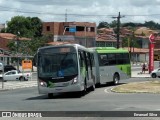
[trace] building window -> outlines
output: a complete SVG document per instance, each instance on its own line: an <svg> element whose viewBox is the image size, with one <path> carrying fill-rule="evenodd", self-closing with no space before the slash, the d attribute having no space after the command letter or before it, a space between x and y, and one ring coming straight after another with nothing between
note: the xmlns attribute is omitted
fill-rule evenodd
<svg viewBox="0 0 160 120"><path fill-rule="evenodd" d="M85 31L85 27L81 26L76 26L76 30L79 31ZM86 31L87 31L87 30L86 29Z"/></svg>
<svg viewBox="0 0 160 120"><path fill-rule="evenodd" d="M50 26L47 26L46 29L48 31L50 31Z"/></svg>
<svg viewBox="0 0 160 120"><path fill-rule="evenodd" d="M95 32L95 27L91 27L91 32Z"/></svg>

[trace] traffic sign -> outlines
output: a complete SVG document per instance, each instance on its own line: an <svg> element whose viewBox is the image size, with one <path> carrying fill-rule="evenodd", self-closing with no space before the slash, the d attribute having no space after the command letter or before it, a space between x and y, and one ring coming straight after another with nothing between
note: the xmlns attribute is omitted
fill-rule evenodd
<svg viewBox="0 0 160 120"><path fill-rule="evenodd" d="M155 39L155 35L153 34L152 33L149 37L150 43L154 43Z"/></svg>
<svg viewBox="0 0 160 120"><path fill-rule="evenodd" d="M76 27L69 27L69 32L76 32Z"/></svg>
<svg viewBox="0 0 160 120"><path fill-rule="evenodd" d="M22 69L32 69L32 60L23 60L22 63Z"/></svg>

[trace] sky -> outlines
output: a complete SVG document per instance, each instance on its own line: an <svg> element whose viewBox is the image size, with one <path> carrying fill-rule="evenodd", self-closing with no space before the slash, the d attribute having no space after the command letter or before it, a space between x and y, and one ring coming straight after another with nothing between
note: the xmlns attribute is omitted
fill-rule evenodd
<svg viewBox="0 0 160 120"><path fill-rule="evenodd" d="M151 21L151 20L155 22L160 23L160 0L0 0L0 23L6 23L6 22L11 20L11 18L15 16L38 17L44 22L65 22L63 21L72 22L74 21L79 22L94 22L98 23L104 21L109 23L114 20L116 20L117 19L112 17L117 17L119 12L120 12L121 16L121 20L120 18L121 23L132 22L139 23L143 23L146 21Z"/></svg>

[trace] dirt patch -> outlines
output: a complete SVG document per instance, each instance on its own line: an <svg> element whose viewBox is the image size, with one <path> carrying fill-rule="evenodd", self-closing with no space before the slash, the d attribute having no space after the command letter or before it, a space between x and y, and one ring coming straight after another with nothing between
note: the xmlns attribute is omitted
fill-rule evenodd
<svg viewBox="0 0 160 120"><path fill-rule="evenodd" d="M152 81L140 82L135 82L126 84L120 85L116 87L111 90L112 92L125 93L160 93L160 81L156 80Z"/></svg>

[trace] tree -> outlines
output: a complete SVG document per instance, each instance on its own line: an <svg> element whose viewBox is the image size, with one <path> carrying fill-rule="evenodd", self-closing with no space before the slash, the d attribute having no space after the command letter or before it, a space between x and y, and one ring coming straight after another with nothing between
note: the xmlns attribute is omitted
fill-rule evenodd
<svg viewBox="0 0 160 120"><path fill-rule="evenodd" d="M36 17L31 18L29 17L20 16L16 16L12 18L11 21L10 20L7 24L6 32L15 34L16 35L20 37L26 37L28 38L39 37L41 36L42 28L42 23L40 19Z"/></svg>
<svg viewBox="0 0 160 120"><path fill-rule="evenodd" d="M27 19L29 19L31 23L31 27L34 33L33 32L33 37L41 37L42 35L42 21L37 17L32 17L34 18L27 17Z"/></svg>
<svg viewBox="0 0 160 120"><path fill-rule="evenodd" d="M123 27L136 27L136 24L131 22L127 23L123 23L122 26Z"/></svg>
<svg viewBox="0 0 160 120"><path fill-rule="evenodd" d="M27 54L32 55L36 52L37 48L43 45L45 40L43 39L45 38L41 38L42 36L42 24L41 20L37 17L32 17L34 18L29 17L19 16L15 16L7 23L7 27L3 32L11 33L17 35L19 37L24 37L31 38L31 40L29 41L19 41L19 46L21 46L18 51L25 55ZM16 53L17 51L17 47L15 43L15 41L11 41L8 45L8 46L13 53Z"/></svg>
<svg viewBox="0 0 160 120"><path fill-rule="evenodd" d="M109 28L109 26L108 22L101 21L103 22L100 22L97 28L99 29L100 28Z"/></svg>
<svg viewBox="0 0 160 120"><path fill-rule="evenodd" d="M149 22L145 21L144 26L145 26L151 29L159 29L160 27L160 25L159 24L154 22L155 21L147 21Z"/></svg>
<svg viewBox="0 0 160 120"><path fill-rule="evenodd" d="M113 28L116 27L117 27L117 20L114 20L108 25Z"/></svg>

